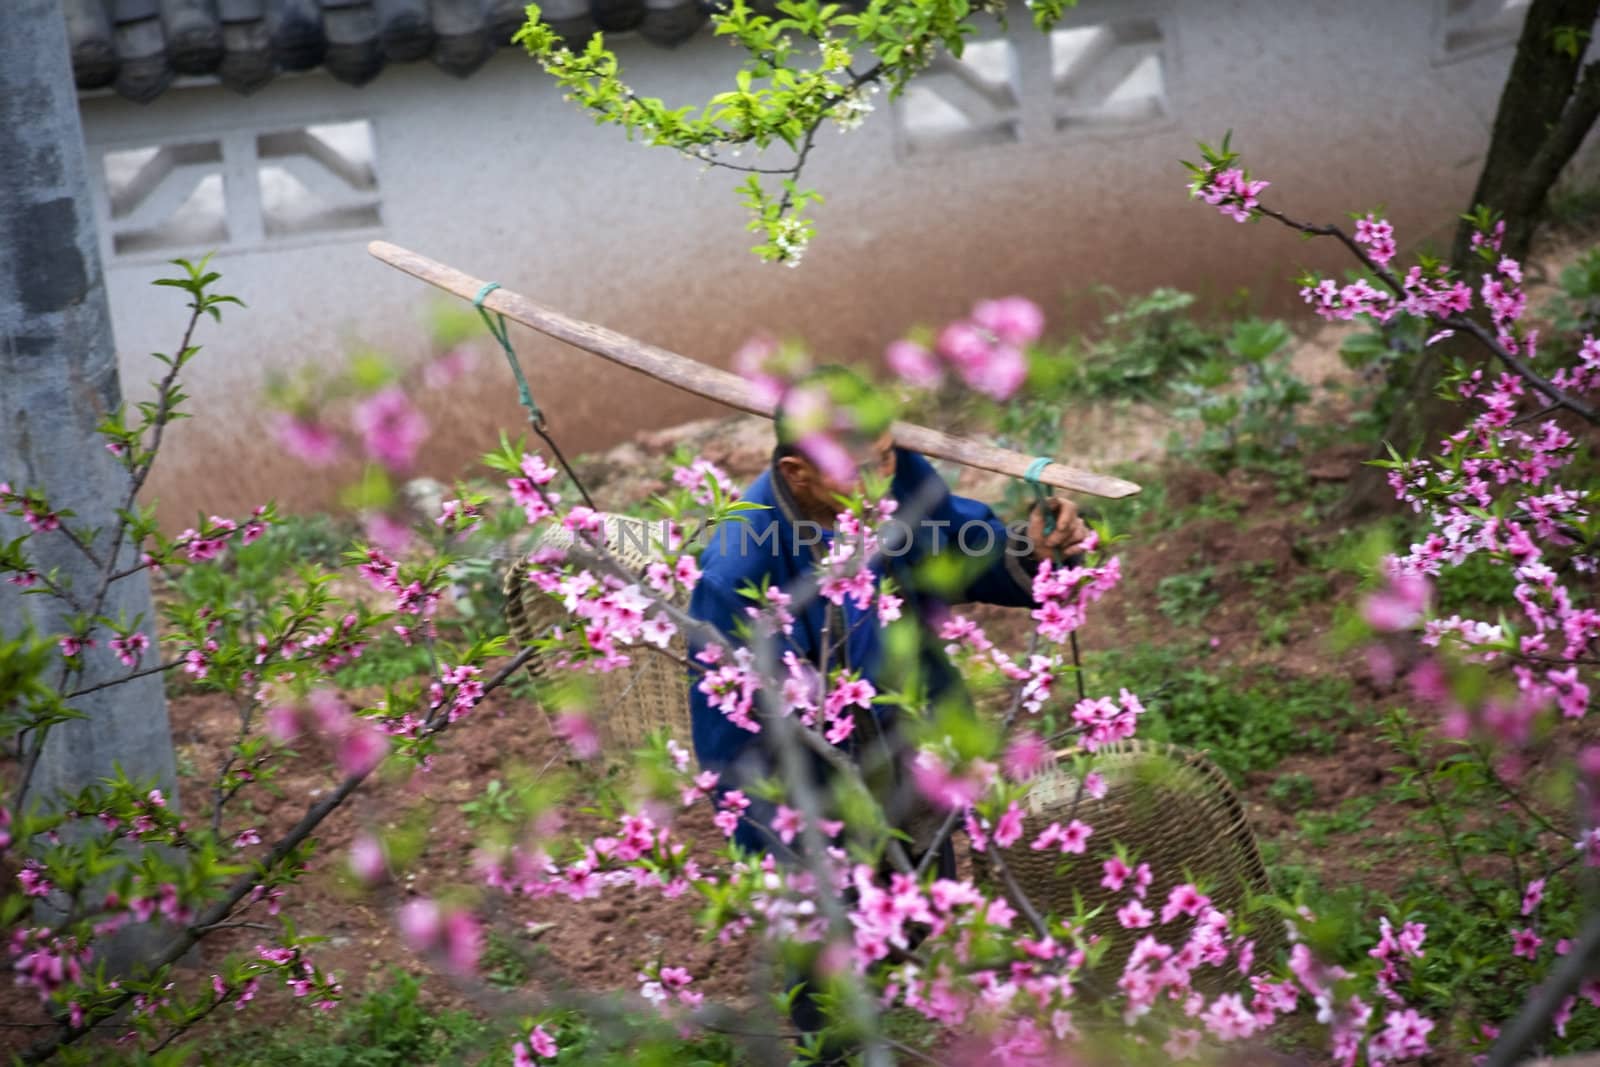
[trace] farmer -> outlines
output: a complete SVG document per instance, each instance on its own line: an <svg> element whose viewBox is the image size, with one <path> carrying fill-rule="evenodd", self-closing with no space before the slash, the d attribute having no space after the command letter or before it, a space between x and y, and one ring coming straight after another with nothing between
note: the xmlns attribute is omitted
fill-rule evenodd
<svg viewBox="0 0 1600 1067"><path fill-rule="evenodd" d="M1047 502L1057 521L1047 536L1043 510L1035 509L1025 527L1008 528L981 502L953 495L925 458L891 443L888 412L877 409L863 380L843 368L823 368L790 388L779 405L775 421L777 443L770 468L743 492L742 500L764 506L714 530L699 562L703 572L688 608L691 616L714 627L737 646L754 601L740 592L768 586L794 596L792 635L778 635L774 659L787 649L819 669L851 668L881 692L916 682L930 705L962 691L931 624L947 612L942 600L1032 606L1032 576L1040 561L1056 552L1071 553L1090 535L1072 503L1052 496ZM876 600L862 610L849 597L840 605L804 593L834 535L841 497L857 494L872 481L885 484L899 507L891 522L880 527L883 549L873 566L875 586L892 576L904 618L917 621L922 638L911 679L886 656ZM779 760L770 745L771 729L751 733L723 713L699 689L696 669L690 689L693 742L701 767L718 773L722 790L743 789L750 800L733 839L748 852L786 854L772 823L777 805L749 794L750 784L778 776ZM854 728L840 746L858 765L892 825L909 830L918 845L927 843L909 824L927 805L917 802L892 709L857 710ZM855 430L828 435L845 453L819 466L813 420L819 387L835 409L855 412ZM961 565L943 600L930 590L919 565L942 552ZM827 763L808 751L807 765L826 800ZM939 859L942 873L954 877L953 854L947 844ZM690 641L691 657L704 646ZM760 720L760 697L751 713Z"/></svg>

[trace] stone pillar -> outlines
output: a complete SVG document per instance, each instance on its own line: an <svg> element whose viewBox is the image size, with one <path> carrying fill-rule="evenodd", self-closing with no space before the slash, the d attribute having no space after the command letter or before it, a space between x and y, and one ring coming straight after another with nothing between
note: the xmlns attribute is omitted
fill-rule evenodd
<svg viewBox="0 0 1600 1067"><path fill-rule="evenodd" d="M125 568L136 557L131 544L110 544L116 509L126 503L130 478L94 432L100 420L122 400L65 22L59 0L8 0L0 9L0 226L0 481L45 491L54 509L76 512L75 525L100 530L91 547L97 558ZM159 673L72 700L87 717L52 728L25 800L49 805L60 790L74 791L110 773L115 762L132 777L153 777L175 805L175 761ZM59 532L34 535L28 546L41 572L56 568L82 599L91 599L100 585L101 571ZM47 595L22 596L14 586L0 582L0 632L13 634L28 626L47 634L62 631L73 609ZM140 666L158 663L152 600L146 574L142 571L109 586L101 613L112 618L140 618L151 643ZM85 688L128 673L107 648L103 630L76 684ZM0 537L8 541L27 531L20 521L0 513ZM182 329L183 304L173 298L174 332Z"/></svg>

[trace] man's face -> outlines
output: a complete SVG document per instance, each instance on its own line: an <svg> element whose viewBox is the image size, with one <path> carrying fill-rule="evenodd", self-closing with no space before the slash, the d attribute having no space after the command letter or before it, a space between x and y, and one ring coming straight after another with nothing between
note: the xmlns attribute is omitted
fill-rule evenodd
<svg viewBox="0 0 1600 1067"><path fill-rule="evenodd" d="M894 477L896 461L892 436L887 432L872 441L859 443L841 442L856 465L856 476L848 482L842 482L826 474L805 456L789 456L779 461L779 466L798 504L810 515L833 515L839 510L838 498L854 496L863 492L869 478L886 483Z"/></svg>
<svg viewBox="0 0 1600 1067"><path fill-rule="evenodd" d="M847 444L846 449L856 466L856 476L847 484L841 485L817 469L817 476L829 499L841 496L852 496L862 493L870 477L886 482L893 479L896 461L892 437L887 432L876 439L852 447Z"/></svg>

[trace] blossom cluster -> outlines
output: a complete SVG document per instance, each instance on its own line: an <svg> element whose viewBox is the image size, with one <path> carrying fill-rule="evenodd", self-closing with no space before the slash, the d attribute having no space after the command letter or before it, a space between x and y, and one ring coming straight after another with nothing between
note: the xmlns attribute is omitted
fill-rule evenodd
<svg viewBox="0 0 1600 1067"><path fill-rule="evenodd" d="M950 323L939 332L932 348L911 340L897 340L889 345L884 356L889 369L913 388L936 389L945 381L946 368L952 369L966 387L997 400L1007 400L1021 386L1027 374L1026 348L1041 337L1045 318L1037 305L1020 296L979 301L966 318Z"/></svg>
<svg viewBox="0 0 1600 1067"><path fill-rule="evenodd" d="M1393 463L1388 478L1397 498L1424 516L1430 528L1426 536L1386 562L1386 586L1368 604L1368 620L1389 631L1420 627L1423 646L1449 650L1478 663L1505 662L1515 685L1513 698L1491 700L1476 710L1476 723L1513 751L1530 742L1533 722L1552 706L1568 719L1585 716L1592 687L1581 668L1600 642L1600 613L1586 604L1581 585L1598 564L1579 534L1593 512L1588 492L1557 480L1577 455L1577 438L1552 416L1533 424L1518 416L1528 392L1521 376L1475 369L1458 385L1459 394L1478 409L1468 425L1444 441L1439 457ZM1522 616L1513 630L1499 620L1428 617L1425 608L1429 582L1480 554L1507 568L1515 578L1513 596ZM1511 351L1532 349L1534 331L1521 336L1517 323L1526 306L1517 263L1501 255L1494 276L1484 275L1484 295L1501 341ZM1470 727L1468 712L1447 696L1440 676L1426 666L1411 675L1414 690L1443 707L1447 725L1458 735ZM1498 253L1497 237L1481 234L1480 246L1492 257ZM1585 337L1578 358L1597 349L1593 338ZM1577 385L1577 375L1568 375L1563 385Z"/></svg>
<svg viewBox="0 0 1600 1067"><path fill-rule="evenodd" d="M430 425L404 388L390 383L359 400L351 411L351 421L365 457L395 472L403 472L413 467L419 450L430 434ZM275 438L285 452L311 467L325 467L337 462L345 454L345 445L338 430L321 412L285 412L276 417L273 426ZM457 352L430 370L435 382L445 383L469 361Z"/></svg>
<svg viewBox="0 0 1600 1067"><path fill-rule="evenodd" d="M1600 562L1593 553L1592 503L1582 475L1571 473L1581 440L1555 413L1600 389L1600 341L1584 335L1572 359L1544 381L1527 368L1539 355L1539 331L1523 324L1528 308L1523 265L1503 251L1505 225L1478 209L1470 249L1483 265L1476 287L1436 262L1394 269L1397 246L1391 223L1368 213L1345 239L1377 281L1307 278L1300 293L1321 317L1344 322L1361 316L1381 325L1405 317L1434 323L1427 347L1463 330L1483 336L1464 316L1479 307L1493 326L1491 348L1508 370L1468 365L1445 379L1473 409L1464 428L1446 438L1432 456L1386 462L1394 496L1422 517L1428 528L1420 540L1383 561L1380 586L1362 599L1361 617L1369 631L1387 640L1367 649L1375 678L1392 680L1401 670L1392 635L1408 635L1417 642L1403 679L1414 697L1439 711L1444 735L1473 741L1483 754L1486 777L1514 803L1552 716L1569 721L1585 717L1592 698L1600 616L1587 595ZM1435 1023L1404 1004L1400 994L1422 954L1423 926L1407 922L1398 933L1385 918L1371 956L1373 998L1339 1000L1328 981L1305 981L1303 946L1296 945L1290 962L1332 1029L1334 1058L1342 1064L1394 1062L1426 1053ZM1510 574L1516 613L1493 618L1435 612L1434 583L1475 556ZM1571 864L1558 856L1541 878L1512 869L1522 913L1506 932L1506 955L1542 970L1548 963L1538 912L1549 880ZM1600 747L1574 753L1580 824L1567 832L1540 818L1538 833L1567 833L1580 861L1600 867ZM1262 213L1225 143L1221 153L1205 147L1207 167L1196 167L1192 190L1240 221ZM1581 996L1600 1004L1600 985L1589 985L1560 1003L1551 1022L1561 1036ZM1459 685L1463 667L1480 672L1492 683ZM1494 1040L1499 1029L1485 1022L1475 1024L1475 1040ZM1308 226L1268 213L1305 233L1334 234L1334 228ZM1354 977L1339 967L1328 977L1346 982ZM1569 939L1556 937L1556 955L1571 948ZM1392 1005L1377 1022L1379 1001Z"/></svg>
<svg viewBox="0 0 1600 1067"><path fill-rule="evenodd" d="M551 663L554 667L609 671L626 667L633 661L626 648L649 646L664 650L677 633L677 626L656 598L681 599L694 589L700 577L697 561L690 553L680 553L673 561L653 561L640 580L628 580L616 573L583 565L583 548L599 552L606 537L599 514L579 505L570 509L560 520L578 545L574 551L552 544L535 549L524 562L525 579L543 593L558 599L573 621L572 633L577 642L558 642L552 649Z"/></svg>
<svg viewBox="0 0 1600 1067"><path fill-rule="evenodd" d="M707 506L711 505L714 498L708 481L714 484L725 499L738 500L741 491L720 466L702 457L685 464L674 466L671 477L673 484L690 491L691 498L696 503Z"/></svg>
<svg viewBox="0 0 1600 1067"><path fill-rule="evenodd" d="M333 746L337 765L342 773L352 776L363 776L371 772L387 754L389 743L381 726L373 719L357 715L337 693L324 689L312 691L303 704L276 704L265 712L265 725L269 734L282 744L290 744L307 729Z"/></svg>
<svg viewBox="0 0 1600 1067"><path fill-rule="evenodd" d="M1248 222L1259 205L1259 196L1271 183L1265 180L1254 180L1242 169L1235 167L1215 168L1190 185L1191 195L1213 206L1226 216L1238 222Z"/></svg>

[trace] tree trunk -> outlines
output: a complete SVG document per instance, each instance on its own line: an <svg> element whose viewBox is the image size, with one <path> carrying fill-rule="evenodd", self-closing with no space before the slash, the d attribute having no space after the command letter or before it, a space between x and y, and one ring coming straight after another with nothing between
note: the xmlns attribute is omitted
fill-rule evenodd
<svg viewBox="0 0 1600 1067"><path fill-rule="evenodd" d="M1550 190L1600 113L1600 64L1581 64L1586 38L1575 57L1556 50L1554 32L1563 27L1592 28L1600 11L1600 0L1533 0L1529 7L1498 108L1487 153L1468 211L1480 203L1500 212L1506 222L1502 253L1521 262L1526 258ZM1426 450L1460 427L1462 408L1435 396L1446 356L1480 360L1486 354L1473 340L1457 336L1418 356L1412 366L1397 368L1405 383L1396 387L1398 399L1383 439L1403 455L1414 446ZM1340 510L1344 518L1357 518L1393 505L1382 471L1364 466L1353 480ZM1457 226L1450 265L1473 284L1481 270L1471 248L1472 227L1464 221Z"/></svg>
<svg viewBox="0 0 1600 1067"><path fill-rule="evenodd" d="M122 399L64 18L58 0L6 0L0 19L0 239L0 481L43 490L55 510L72 509L78 527L97 531L90 547L102 561L113 555L124 567L137 558L132 544L110 544L117 509L126 500L130 478L99 441L95 427ZM155 674L70 701L86 717L51 729L25 799L51 808L62 791L74 792L121 769L135 779L151 779L177 804L175 763L161 678ZM0 630L12 634L29 627L44 635L65 632L72 609L49 595L20 596L15 587L0 582ZM102 573L60 533L37 534L26 544L41 572L53 570L82 597L93 597ZM135 621L153 641L140 667L158 662L153 605L146 572L140 571L109 586L102 614ZM80 689L127 674L109 650L102 630L96 648L84 652ZM21 522L0 513L0 537L9 540L28 532Z"/></svg>
<svg viewBox="0 0 1600 1067"><path fill-rule="evenodd" d="M1555 32L1564 26L1590 30L1600 12L1600 0L1533 0L1529 7L1498 108L1487 155L1469 207L1482 203L1502 212L1507 222L1503 253L1520 261L1526 256L1547 195L1560 170L1579 146L1574 142L1550 174L1539 175L1539 180L1523 182L1531 166L1558 127L1578 85L1586 38L1575 57L1555 49ZM1458 226L1451 256L1452 266L1461 271L1475 262L1470 249L1471 226L1464 222ZM1580 131L1586 133L1594 118L1591 110Z"/></svg>

